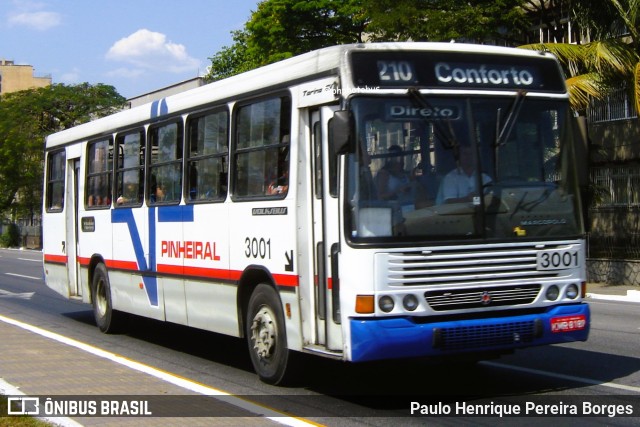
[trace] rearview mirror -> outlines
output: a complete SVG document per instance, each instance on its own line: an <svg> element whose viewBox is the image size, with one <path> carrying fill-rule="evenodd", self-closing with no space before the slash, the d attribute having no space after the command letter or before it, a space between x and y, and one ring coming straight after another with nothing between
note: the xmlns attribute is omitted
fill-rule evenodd
<svg viewBox="0 0 640 427"><path fill-rule="evenodd" d="M351 112L347 110L341 110L335 112L333 117L329 121L329 134L331 154L333 156L346 153L352 151L350 141L351 143L352 117Z"/></svg>

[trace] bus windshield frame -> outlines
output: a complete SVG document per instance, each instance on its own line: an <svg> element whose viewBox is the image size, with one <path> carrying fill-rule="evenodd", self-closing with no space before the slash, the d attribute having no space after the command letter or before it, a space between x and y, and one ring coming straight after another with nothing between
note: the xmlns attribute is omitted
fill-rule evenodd
<svg viewBox="0 0 640 427"><path fill-rule="evenodd" d="M424 95L410 91L407 96L354 96L348 101L355 123L355 152L348 155L345 189L346 235L351 244L401 244L418 241L449 241L456 240L497 241L548 238L581 238L584 233L576 173L571 112L567 100L553 97L531 97L522 92L511 95L445 94Z"/></svg>

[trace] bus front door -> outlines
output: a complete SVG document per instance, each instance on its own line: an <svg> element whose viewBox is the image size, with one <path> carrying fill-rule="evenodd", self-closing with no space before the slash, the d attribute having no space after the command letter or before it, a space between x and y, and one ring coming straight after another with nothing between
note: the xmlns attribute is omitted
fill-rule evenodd
<svg viewBox="0 0 640 427"><path fill-rule="evenodd" d="M339 249L339 230L338 199L331 188L329 169L330 167L329 157L327 124L337 107L325 106L311 112L311 145L310 149L312 168L312 201L315 295L316 338L318 344L332 351L343 351L342 332L340 322L339 287L337 264L337 260Z"/></svg>

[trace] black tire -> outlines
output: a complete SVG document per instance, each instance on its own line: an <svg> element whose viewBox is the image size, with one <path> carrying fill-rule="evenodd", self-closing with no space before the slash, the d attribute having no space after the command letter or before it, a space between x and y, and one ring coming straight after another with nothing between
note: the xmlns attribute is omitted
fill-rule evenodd
<svg viewBox="0 0 640 427"><path fill-rule="evenodd" d="M251 359L254 369L262 381L269 384L276 385L284 383L290 370L290 352L287 346L286 334L282 306L278 295L274 288L266 284L259 284L253 292L249 301L246 319L246 335Z"/></svg>
<svg viewBox="0 0 640 427"><path fill-rule="evenodd" d="M91 290L92 292L92 303L95 320L98 327L104 333L114 333L118 331L122 322L122 313L113 310L109 280L106 268L102 263L97 265L94 271Z"/></svg>

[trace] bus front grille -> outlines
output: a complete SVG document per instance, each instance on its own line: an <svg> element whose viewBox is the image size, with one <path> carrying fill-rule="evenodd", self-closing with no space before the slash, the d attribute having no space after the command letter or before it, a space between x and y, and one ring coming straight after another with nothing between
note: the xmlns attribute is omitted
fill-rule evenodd
<svg viewBox="0 0 640 427"><path fill-rule="evenodd" d="M505 284L539 283L542 280L562 277L565 273L559 270L537 270L537 254L541 251L573 248L574 244L548 242L544 243L489 244L479 245L437 247L427 250L379 253L376 262L379 273L386 277L387 286L414 286L463 287Z"/></svg>
<svg viewBox="0 0 640 427"><path fill-rule="evenodd" d="M463 326L447 328L435 328L433 338L433 346L444 351L448 351L465 349L488 348L493 348L503 346L510 346L514 344L529 343L540 336L542 332L542 326L541 321L531 320L529 321L519 321L501 324L492 324L468 326Z"/></svg>
<svg viewBox="0 0 640 427"><path fill-rule="evenodd" d="M532 285L512 286L477 289L446 290L428 291L424 294L426 301L434 311L441 311L473 308L492 307L512 305L530 304L536 299L541 289L541 285Z"/></svg>

